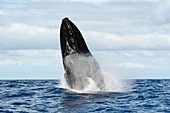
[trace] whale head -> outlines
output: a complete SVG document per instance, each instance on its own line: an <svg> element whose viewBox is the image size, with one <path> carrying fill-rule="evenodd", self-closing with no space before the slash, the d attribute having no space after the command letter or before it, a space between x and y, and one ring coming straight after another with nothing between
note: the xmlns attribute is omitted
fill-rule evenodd
<svg viewBox="0 0 170 113"><path fill-rule="evenodd" d="M90 52L84 40L82 35L79 30L68 18L64 18L62 21L62 23L60 29L60 41L61 45L62 57L64 58L69 55L78 53L79 54L86 54L90 53Z"/></svg>

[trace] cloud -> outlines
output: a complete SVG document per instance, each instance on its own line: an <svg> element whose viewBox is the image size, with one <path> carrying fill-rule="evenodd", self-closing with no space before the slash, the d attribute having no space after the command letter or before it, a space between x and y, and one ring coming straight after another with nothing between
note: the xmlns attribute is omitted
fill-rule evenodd
<svg viewBox="0 0 170 113"><path fill-rule="evenodd" d="M24 63L20 61L12 60L0 60L0 66L6 66L4 65L15 66L20 66L24 65Z"/></svg>
<svg viewBox="0 0 170 113"><path fill-rule="evenodd" d="M0 16L5 15L7 14L3 11L0 11Z"/></svg>
<svg viewBox="0 0 170 113"><path fill-rule="evenodd" d="M0 50L0 75L1 73L0 79L36 79L34 78L41 79L51 79L51 78L55 79L60 78L61 74L63 73L62 71L63 69L60 57L59 58L60 52L61 51L53 50Z"/></svg>
<svg viewBox="0 0 170 113"><path fill-rule="evenodd" d="M168 34L148 34L130 35L117 35L110 33L92 32L88 32L86 36L90 38L87 38L87 42L89 42L89 47L97 49L109 49L126 50L166 50L164 49L169 50L170 48L170 35Z"/></svg>
<svg viewBox="0 0 170 113"><path fill-rule="evenodd" d="M59 29L52 29L44 27L32 26L24 24L15 23L10 26L6 27L0 27L0 34L2 34L1 37L0 47L1 51L3 49L45 49L50 48L50 49L54 48L58 48L57 45L58 40L58 36L57 31Z"/></svg>
<svg viewBox="0 0 170 113"><path fill-rule="evenodd" d="M46 67L47 65L56 67L60 62L61 55L61 51L57 50L1 50L0 53L0 67L3 68L4 66L15 67L22 66L22 68L32 68L36 66L39 66L36 68Z"/></svg>
<svg viewBox="0 0 170 113"><path fill-rule="evenodd" d="M169 62L170 53L169 55L170 45L170 29L169 2L160 0L82 0L52 0L48 1L44 0L14 1L9 1L0 1L0 60L1 72L4 76L9 75L14 75L13 72L16 72L16 78L26 75L32 78L41 78L44 74L44 78L46 78L52 74L54 79L62 73L61 51L56 49L60 49L59 36L59 28L62 18L67 16L76 24L82 33L90 50L91 50L96 59L100 62L101 60L101 67L112 71L118 74L122 72L123 76L130 76L134 74L136 77L141 75L143 77L148 71L148 75L152 76L160 74L160 77L165 74L169 78L169 68L170 60ZM19 66L21 68L14 68ZM100 50L97 52L94 50Z"/></svg>
<svg viewBox="0 0 170 113"><path fill-rule="evenodd" d="M169 60L170 54L168 54L169 50L159 51L153 51L139 50L133 51L135 50L112 51L106 50L108 51L92 51L92 53L100 64L102 70L108 70L105 72L112 72L113 76L114 74L118 75L123 78L125 77L130 78L142 78L145 76L152 78L156 76L160 78L165 77L163 78L168 78L169 76L169 67L170 62ZM31 79L34 78L60 78L63 74L63 69L61 55L61 51L59 50L1 50L0 53L0 71L2 74L1 79L4 78L14 78L12 79L19 78L27 78L27 77Z"/></svg>
<svg viewBox="0 0 170 113"><path fill-rule="evenodd" d="M100 4L110 2L154 2L158 0L66 0L64 1L77 2L81 2L95 4ZM60 0L62 1L64 0Z"/></svg>
<svg viewBox="0 0 170 113"><path fill-rule="evenodd" d="M164 0L159 0L159 2L156 2L156 9L154 13L156 18L155 18L157 22L162 24L169 23L170 23L170 14L169 16L170 8L170 1Z"/></svg>
<svg viewBox="0 0 170 113"><path fill-rule="evenodd" d="M111 1L112 0L67 0L65 1L76 2L82 2L86 3L99 4Z"/></svg>
<svg viewBox="0 0 170 113"><path fill-rule="evenodd" d="M145 67L144 64L131 62L129 62L125 63L113 64L111 65L115 68L144 68Z"/></svg>
<svg viewBox="0 0 170 113"><path fill-rule="evenodd" d="M7 60L10 56L13 57L18 57L16 56L21 57L29 57L27 58L31 57L29 58L37 57L42 58L42 57L46 58L61 57L61 53L60 52L62 51L58 50L51 49L47 50L48 49L44 50L45 49L41 50L2 50L0 51L1 57L3 54L5 58L6 56Z"/></svg>
<svg viewBox="0 0 170 113"><path fill-rule="evenodd" d="M111 49L124 50L122 49L137 50L142 49L151 50L170 49L170 44L169 38L170 34L169 31L170 27L169 24L159 25L159 21L155 21L156 18L163 22L168 22L169 17L168 16L168 4L170 3L165 2L161 3L160 1L156 0L129 0L131 1L123 0L120 1L116 0L104 0L100 1L96 0L92 1L88 0L87 1L79 0L70 0L50 1L33 0L29 1L12 1L0 2L5 6L2 8L0 8L0 13L2 17L0 23L0 33L1 37L0 48L1 50L6 49L59 49L59 32L58 28L59 28L61 22L61 18L67 16L79 27L84 36L87 43L91 49ZM91 5L93 4L101 4L99 5Z"/></svg>

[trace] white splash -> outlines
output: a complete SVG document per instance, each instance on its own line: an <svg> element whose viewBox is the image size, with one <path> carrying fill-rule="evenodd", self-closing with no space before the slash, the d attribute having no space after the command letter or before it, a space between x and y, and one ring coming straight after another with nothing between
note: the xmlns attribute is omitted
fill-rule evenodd
<svg viewBox="0 0 170 113"><path fill-rule="evenodd" d="M117 78L112 75L107 73L103 73L102 75L103 75L105 86L105 90L101 92L128 92L131 88L132 81L124 80L126 79L121 79ZM97 87L94 81L90 78L88 78L89 84L82 90L78 90L72 89L68 86L66 81L64 77L63 77L61 81L60 87L66 89L67 89L74 92L79 93L93 93L102 91L100 90L101 89Z"/></svg>
<svg viewBox="0 0 170 113"><path fill-rule="evenodd" d="M82 89L81 90L77 88L78 89L72 89L68 86L66 81L64 77L62 78L61 83L61 88L68 89L75 92L80 93L85 93L102 92L125 92L129 90L130 86L130 84L125 80L119 79L108 73L101 71L100 75L95 75L99 73L94 72L94 68L96 72L96 70L93 63L94 62L94 58L82 56L81 54L77 56L76 54L76 59L72 59L75 58L75 57L66 57L70 59L66 59L67 61L69 60L69 66L71 61L71 66L68 68L71 68L73 72L74 69L75 76L78 77L83 77L80 79L86 79L86 82L84 83L80 83L84 81L78 82L76 83L77 87L79 85L85 84L85 87ZM99 80L99 77L102 77L104 80L105 87L104 90L102 90L98 87L97 86L96 82L99 82L94 80ZM89 74L93 74L91 75L89 77Z"/></svg>

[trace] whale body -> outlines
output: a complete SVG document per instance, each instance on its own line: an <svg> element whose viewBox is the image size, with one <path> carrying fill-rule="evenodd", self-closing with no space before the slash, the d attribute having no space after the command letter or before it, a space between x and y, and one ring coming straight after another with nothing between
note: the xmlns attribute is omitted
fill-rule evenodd
<svg viewBox="0 0 170 113"><path fill-rule="evenodd" d="M105 84L104 86L104 81L103 77L101 73L100 67L98 63L89 50L82 35L79 30L75 25L75 24L68 19L69 18L64 18L62 21L60 29L60 41L61 49L63 64L65 72L64 76L68 86L72 89L82 90L86 88L90 83L90 80L92 80L96 86L97 87L101 90L104 90Z"/></svg>

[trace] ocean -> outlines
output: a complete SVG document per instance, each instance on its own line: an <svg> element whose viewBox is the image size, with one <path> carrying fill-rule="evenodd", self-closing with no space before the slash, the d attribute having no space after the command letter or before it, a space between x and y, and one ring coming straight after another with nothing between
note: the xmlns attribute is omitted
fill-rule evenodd
<svg viewBox="0 0 170 113"><path fill-rule="evenodd" d="M165 112L170 113L170 80L159 79L155 79L151 80L146 79L140 80L126 80L134 82L129 85L131 85L130 89L125 91L93 92L88 93L82 92L84 93L77 92L62 88L60 80L0 80L0 113L23 113L38 112L59 113L57 112L64 113L81 113L94 112L98 113L98 112L102 113L107 112L115 113L126 112L142 113L142 112L146 113Z"/></svg>

